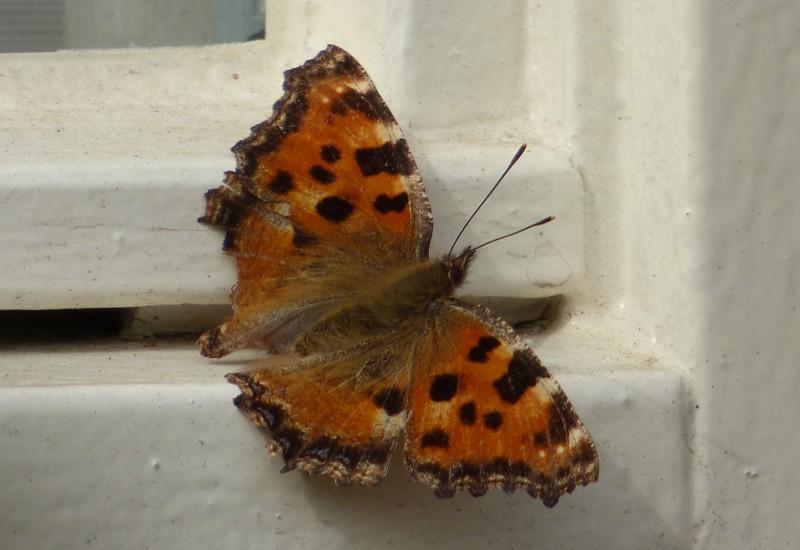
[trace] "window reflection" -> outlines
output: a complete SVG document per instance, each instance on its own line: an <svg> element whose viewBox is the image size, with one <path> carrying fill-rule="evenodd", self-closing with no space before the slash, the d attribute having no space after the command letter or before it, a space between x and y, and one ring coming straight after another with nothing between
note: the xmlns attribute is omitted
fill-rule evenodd
<svg viewBox="0 0 800 550"><path fill-rule="evenodd" d="M264 35L265 0L0 0L0 52L36 52L66 49L117 48L200 45L262 39Z"/></svg>

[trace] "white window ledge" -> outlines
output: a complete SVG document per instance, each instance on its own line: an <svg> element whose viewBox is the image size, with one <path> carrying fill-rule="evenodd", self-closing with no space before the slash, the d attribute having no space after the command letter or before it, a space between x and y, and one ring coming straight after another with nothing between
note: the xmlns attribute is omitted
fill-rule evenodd
<svg viewBox="0 0 800 550"><path fill-rule="evenodd" d="M0 219L0 247L3 251L4 284L0 292L0 309L42 309L224 303L235 278L233 260L221 253L222 233L195 222L204 210L204 191L221 183L223 171L235 168L229 149L233 137L212 156L156 161L130 159L124 163L103 159L66 164L44 161L11 162L0 166L0 196L8 207ZM547 296L574 288L583 278L582 183L563 152L535 146L522 160L465 233L458 246L478 243L515 230L548 215L556 215L557 221L483 249L465 292L478 295L509 296ZM498 177L519 144L414 143L433 208L435 232L431 253L444 254L463 223ZM253 115L253 124L266 115Z"/></svg>
<svg viewBox="0 0 800 550"><path fill-rule="evenodd" d="M9 350L0 359L0 402L3 449L0 471L6 485L0 496L0 528L9 547L21 549L35 540L38 547L185 547L205 546L210 540L227 547L267 546L278 548L307 548L314 540L328 547L528 547L535 539L537 548L570 548L579 540L617 541L614 548L687 548L688 522L690 491L690 445L684 420L692 414L680 373L653 365L652 359L632 353L623 358L600 339L583 334L577 342L554 342L552 337L540 342L537 349L566 391L596 440L601 460L600 481L564 497L552 511L523 493L508 496L496 490L479 499L462 494L451 501L439 501L426 487L409 480L397 452L387 481L376 487L337 487L327 478L309 478L296 472L280 475L281 460L267 457L264 437L230 403L237 390L223 380L222 374L236 368L241 357L219 362L200 360L192 342L156 344L128 343Z"/></svg>

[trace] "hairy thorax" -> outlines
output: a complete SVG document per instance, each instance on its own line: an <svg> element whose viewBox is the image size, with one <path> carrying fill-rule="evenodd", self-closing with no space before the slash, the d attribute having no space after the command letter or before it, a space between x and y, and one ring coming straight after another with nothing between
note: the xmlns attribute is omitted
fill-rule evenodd
<svg viewBox="0 0 800 550"><path fill-rule="evenodd" d="M452 259L445 258L411 264L387 273L381 280L364 282L364 290L349 302L331 312L307 331L295 346L296 351L303 355L336 351L362 339L375 337L381 333L398 329L406 320L423 313L436 300L449 296L461 281L455 282L452 278Z"/></svg>

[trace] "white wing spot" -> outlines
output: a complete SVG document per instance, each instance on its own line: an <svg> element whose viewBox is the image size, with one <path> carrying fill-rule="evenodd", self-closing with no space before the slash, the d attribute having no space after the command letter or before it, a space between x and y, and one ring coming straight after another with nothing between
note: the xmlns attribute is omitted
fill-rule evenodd
<svg viewBox="0 0 800 550"><path fill-rule="evenodd" d="M568 442L571 447L577 446L579 442L583 440L588 439L586 431L579 427L575 427L570 430L568 437Z"/></svg>
<svg viewBox="0 0 800 550"><path fill-rule="evenodd" d="M370 81L365 79L360 79L353 82L355 90L363 94L368 92L373 89L373 87Z"/></svg>

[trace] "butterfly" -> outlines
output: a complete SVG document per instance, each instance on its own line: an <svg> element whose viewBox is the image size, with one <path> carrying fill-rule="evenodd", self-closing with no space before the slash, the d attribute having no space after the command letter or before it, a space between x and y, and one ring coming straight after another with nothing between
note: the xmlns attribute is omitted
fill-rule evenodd
<svg viewBox="0 0 800 550"><path fill-rule="evenodd" d="M386 476L390 456L403 436L405 462L411 477L430 485L440 498L465 490L478 497L491 488L522 489L552 507L562 494L598 479L599 463L594 442L556 381L511 327L488 309L458 300L452 294L465 280L477 253L472 247L438 258L428 257L433 217L415 161L395 119L362 66L344 50L332 44L301 66L285 71L284 94L274 105L274 114L233 147L237 170L225 173L224 184L206 192L206 209L199 221L226 229L223 250L235 258L239 279L231 294L234 317L199 338L202 354L216 359L241 348L265 349L270 354L247 370L226 375L242 391L233 402L248 419L268 433L270 453L283 455L284 469L330 476L337 484L376 484Z"/></svg>

